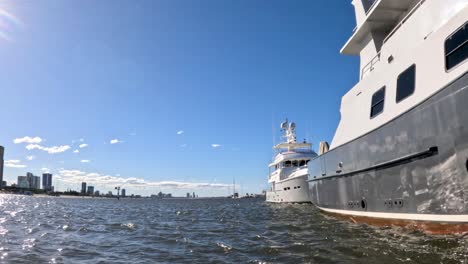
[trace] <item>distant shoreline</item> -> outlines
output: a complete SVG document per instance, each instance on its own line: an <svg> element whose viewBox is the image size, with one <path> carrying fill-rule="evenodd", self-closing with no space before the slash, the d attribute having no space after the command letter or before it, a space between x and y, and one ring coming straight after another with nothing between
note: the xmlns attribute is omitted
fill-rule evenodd
<svg viewBox="0 0 468 264"><path fill-rule="evenodd" d="M117 196L110 197L102 196L83 196L67 195L63 195L55 196L44 194L39 194L27 195L19 193L18 193L1 192L0 195L10 195L27 196L43 198L70 198L93 199L117 199ZM135 200L142 199L149 200L147 199L154 200L196 200L217 199L232 199L229 197L220 196L214 197L199 197L195 198L179 197L164 198L142 197L133 197L127 196L125 197L119 197L119 199L123 199L127 200L131 199ZM255 198L247 198L250 199L256 199L261 198L263 197L259 197Z"/></svg>

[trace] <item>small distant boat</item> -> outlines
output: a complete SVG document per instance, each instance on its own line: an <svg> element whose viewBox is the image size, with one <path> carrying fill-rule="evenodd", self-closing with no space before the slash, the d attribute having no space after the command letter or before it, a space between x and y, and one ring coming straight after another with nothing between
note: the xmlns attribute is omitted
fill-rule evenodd
<svg viewBox="0 0 468 264"><path fill-rule="evenodd" d="M309 161L318 156L311 148L311 144L305 141L301 143L297 143L296 138L296 126L294 122L288 123L287 119L281 125L281 129L284 134L283 136L287 141L273 146L276 154L269 166L270 171L269 178L270 190L266 192L266 201L276 203L300 203L311 202L308 189L308 165Z"/></svg>

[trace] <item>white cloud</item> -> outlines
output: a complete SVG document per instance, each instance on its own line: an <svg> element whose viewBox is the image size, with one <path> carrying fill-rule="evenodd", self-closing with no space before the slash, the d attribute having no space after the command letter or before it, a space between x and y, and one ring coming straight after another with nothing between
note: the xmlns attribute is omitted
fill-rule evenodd
<svg viewBox="0 0 468 264"><path fill-rule="evenodd" d="M122 143L124 142L118 139L112 139L111 141L110 139L110 144L115 144Z"/></svg>
<svg viewBox="0 0 468 264"><path fill-rule="evenodd" d="M80 138L79 140L80 142L84 142L84 138Z"/></svg>
<svg viewBox="0 0 468 264"><path fill-rule="evenodd" d="M53 154L60 153L64 152L71 148L69 145L65 145L48 147L43 146L36 144L30 144L26 146L26 149L30 150L37 149L48 152L49 154Z"/></svg>
<svg viewBox="0 0 468 264"><path fill-rule="evenodd" d="M214 148L219 148L223 146L219 144L218 144L212 144L211 146Z"/></svg>
<svg viewBox="0 0 468 264"><path fill-rule="evenodd" d="M184 133L184 132L185 131L181 130L177 132L177 135L180 135Z"/></svg>
<svg viewBox="0 0 468 264"><path fill-rule="evenodd" d="M50 169L43 167L45 168L41 168L41 171L45 173L50 173Z"/></svg>
<svg viewBox="0 0 468 264"><path fill-rule="evenodd" d="M23 168L27 167L27 166L23 164L22 165L20 160L6 160L4 161L4 165L5 167L16 168Z"/></svg>
<svg viewBox="0 0 468 264"><path fill-rule="evenodd" d="M81 152L77 149L73 151L73 153L77 153Z"/></svg>
<svg viewBox="0 0 468 264"><path fill-rule="evenodd" d="M83 148L88 147L88 144L84 143L82 144L81 145L80 143L79 148Z"/></svg>
<svg viewBox="0 0 468 264"><path fill-rule="evenodd" d="M59 171L57 177L65 183L72 184L79 184L82 182L99 186L108 186L112 188L115 186L136 187L158 187L162 188L185 189L226 189L232 186L231 184L213 183L200 183L188 182L166 181L148 181L140 178L130 177L128 178L106 175L98 173L90 173L77 170L63 170L65 169Z"/></svg>
<svg viewBox="0 0 468 264"><path fill-rule="evenodd" d="M42 142L42 139L39 137L32 137L26 136L22 138L17 138L13 140L14 144L26 143L31 144L37 144Z"/></svg>
<svg viewBox="0 0 468 264"><path fill-rule="evenodd" d="M32 156L28 156L25 158L29 161L33 160L34 158L35 160L35 156L31 155Z"/></svg>
<svg viewBox="0 0 468 264"><path fill-rule="evenodd" d="M180 146L181 148L185 148L189 145L185 144L181 144Z"/></svg>
<svg viewBox="0 0 468 264"><path fill-rule="evenodd" d="M136 132L133 132L128 134L131 136L136 136L137 135Z"/></svg>
<svg viewBox="0 0 468 264"><path fill-rule="evenodd" d="M89 160L82 160L79 162L84 163L89 163L91 161Z"/></svg>

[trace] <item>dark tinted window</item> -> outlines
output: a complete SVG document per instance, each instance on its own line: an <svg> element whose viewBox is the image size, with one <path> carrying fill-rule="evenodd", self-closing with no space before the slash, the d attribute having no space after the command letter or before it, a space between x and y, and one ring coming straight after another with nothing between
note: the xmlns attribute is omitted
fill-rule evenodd
<svg viewBox="0 0 468 264"><path fill-rule="evenodd" d="M375 0L362 0L362 2L365 12L367 13L375 2L377 1Z"/></svg>
<svg viewBox="0 0 468 264"><path fill-rule="evenodd" d="M468 37L468 28L466 23L464 26L459 29L451 36L445 41L446 70L449 70L460 63L464 61L468 56L468 43L467 45Z"/></svg>
<svg viewBox="0 0 468 264"><path fill-rule="evenodd" d="M416 66L412 65L398 76L397 85L397 90L396 101L397 103L403 100L413 94L415 89L415 74Z"/></svg>
<svg viewBox="0 0 468 264"><path fill-rule="evenodd" d="M372 95L371 112L370 117L372 118L379 114L383 112L384 107L385 95L385 87L381 88L381 89L374 93L373 97Z"/></svg>

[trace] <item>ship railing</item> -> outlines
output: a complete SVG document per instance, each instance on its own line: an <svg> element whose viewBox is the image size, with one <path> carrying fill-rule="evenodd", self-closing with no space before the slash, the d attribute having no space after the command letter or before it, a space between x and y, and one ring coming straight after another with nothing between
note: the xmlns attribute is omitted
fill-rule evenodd
<svg viewBox="0 0 468 264"><path fill-rule="evenodd" d="M379 62L380 62L380 51L376 56L371 59L362 69L361 74L361 81L364 78L367 73L369 73L374 70L374 66Z"/></svg>
<svg viewBox="0 0 468 264"><path fill-rule="evenodd" d="M280 180L284 180L285 179L291 174L302 169L307 168L307 164L305 165L296 167L292 167L284 168L283 169L280 173L279 178Z"/></svg>
<svg viewBox="0 0 468 264"><path fill-rule="evenodd" d="M310 153L313 151L309 148L296 148L295 147L294 152L301 153ZM282 153L289 152L289 150L285 149L287 150L279 150L278 153Z"/></svg>
<svg viewBox="0 0 468 264"><path fill-rule="evenodd" d="M396 26L390 32L383 41L383 44L387 42L398 30L416 11L426 0L420 0ZM380 62L380 52L373 58L372 58L370 62L365 65L362 69L361 74L361 80L369 73L374 70L374 66L379 62Z"/></svg>
<svg viewBox="0 0 468 264"><path fill-rule="evenodd" d="M386 43L387 40L392 37L399 28L408 20L410 16L412 16L415 12L426 0L420 0L411 10L393 29L387 36L383 41L383 43Z"/></svg>

